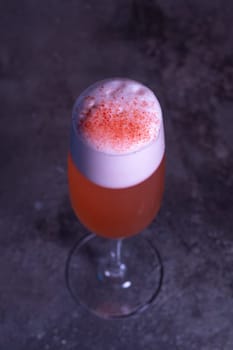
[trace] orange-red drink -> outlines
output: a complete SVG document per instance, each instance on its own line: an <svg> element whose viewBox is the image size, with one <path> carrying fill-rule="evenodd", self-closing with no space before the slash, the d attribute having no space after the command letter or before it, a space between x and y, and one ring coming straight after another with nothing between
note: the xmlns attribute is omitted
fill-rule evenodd
<svg viewBox="0 0 233 350"><path fill-rule="evenodd" d="M150 224L160 208L164 187L165 158L162 160L159 166L153 174L147 179L139 184L127 188L119 189L110 189L95 184L86 178L77 168L72 160L71 155L68 155L68 171L70 194L71 201L74 211L81 222L89 229L99 235L111 238L115 238L126 237L138 233Z"/></svg>
<svg viewBox="0 0 233 350"><path fill-rule="evenodd" d="M68 170L69 190L72 206L78 218L88 229L99 235L109 238L121 238L136 234L148 226L156 215L160 207L164 188L165 154L164 138L162 114L159 103L152 91L137 82L125 79L112 79L96 83L82 93L74 106L71 136L71 146L68 158Z"/></svg>

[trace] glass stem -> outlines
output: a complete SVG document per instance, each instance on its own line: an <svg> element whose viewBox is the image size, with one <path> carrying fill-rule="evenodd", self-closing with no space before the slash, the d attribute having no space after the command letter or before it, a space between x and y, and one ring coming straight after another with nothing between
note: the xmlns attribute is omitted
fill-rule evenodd
<svg viewBox="0 0 233 350"><path fill-rule="evenodd" d="M122 243L122 239L118 239L116 243L116 265L120 267L121 265L121 255Z"/></svg>
<svg viewBox="0 0 233 350"><path fill-rule="evenodd" d="M109 260L108 261L106 267L105 265L104 273L105 277L110 278L118 279L123 277L125 273L126 267L124 263L122 261L122 239L119 239L115 242L113 242L115 246L114 247L110 252Z"/></svg>

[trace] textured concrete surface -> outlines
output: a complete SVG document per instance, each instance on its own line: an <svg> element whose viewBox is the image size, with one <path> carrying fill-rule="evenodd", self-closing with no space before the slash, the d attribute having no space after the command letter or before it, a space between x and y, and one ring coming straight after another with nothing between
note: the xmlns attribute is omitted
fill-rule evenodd
<svg viewBox="0 0 233 350"><path fill-rule="evenodd" d="M233 235L232 231L233 185L233 122L232 9L232 1L115 1L111 0L29 1L11 1L0 2L0 86L1 108L0 155L0 350L106 349L189 350L233 350ZM66 177L66 164L71 110L75 97L92 82L110 76L127 76L143 82L155 90L163 106L166 130L167 150L167 172L166 191L162 209L158 217L149 228L149 235L159 248L164 262L165 278L161 292L155 304L143 314L123 321L109 321L99 320L74 304L66 288L64 277L64 269L69 250L84 231L73 215L69 204Z"/></svg>

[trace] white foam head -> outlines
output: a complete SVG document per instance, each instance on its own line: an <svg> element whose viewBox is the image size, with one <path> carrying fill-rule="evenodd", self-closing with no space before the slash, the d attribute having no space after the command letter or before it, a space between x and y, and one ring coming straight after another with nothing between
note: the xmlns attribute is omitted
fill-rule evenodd
<svg viewBox="0 0 233 350"><path fill-rule="evenodd" d="M138 82L127 79L118 79L114 78L98 82L84 91L77 100L74 106L71 135L71 155L78 169L89 179L95 183L102 186L112 188L123 188L135 185L141 182L150 176L156 169L159 165L164 154L165 147L162 114L159 102L152 91Z"/></svg>

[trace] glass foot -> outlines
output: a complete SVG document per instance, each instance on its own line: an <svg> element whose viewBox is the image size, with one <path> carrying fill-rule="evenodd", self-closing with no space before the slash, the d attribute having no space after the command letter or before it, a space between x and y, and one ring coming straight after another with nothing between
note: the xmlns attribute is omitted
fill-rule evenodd
<svg viewBox="0 0 233 350"><path fill-rule="evenodd" d="M98 316L104 318L117 318L126 317L145 310L154 300L157 296L161 288L163 277L163 267L161 258L159 253L155 246L141 234L122 240L121 258L117 267L116 264L115 253L116 240L106 239L90 234L84 238L73 247L68 257L66 268L66 279L68 288L71 294L76 301Z"/></svg>

